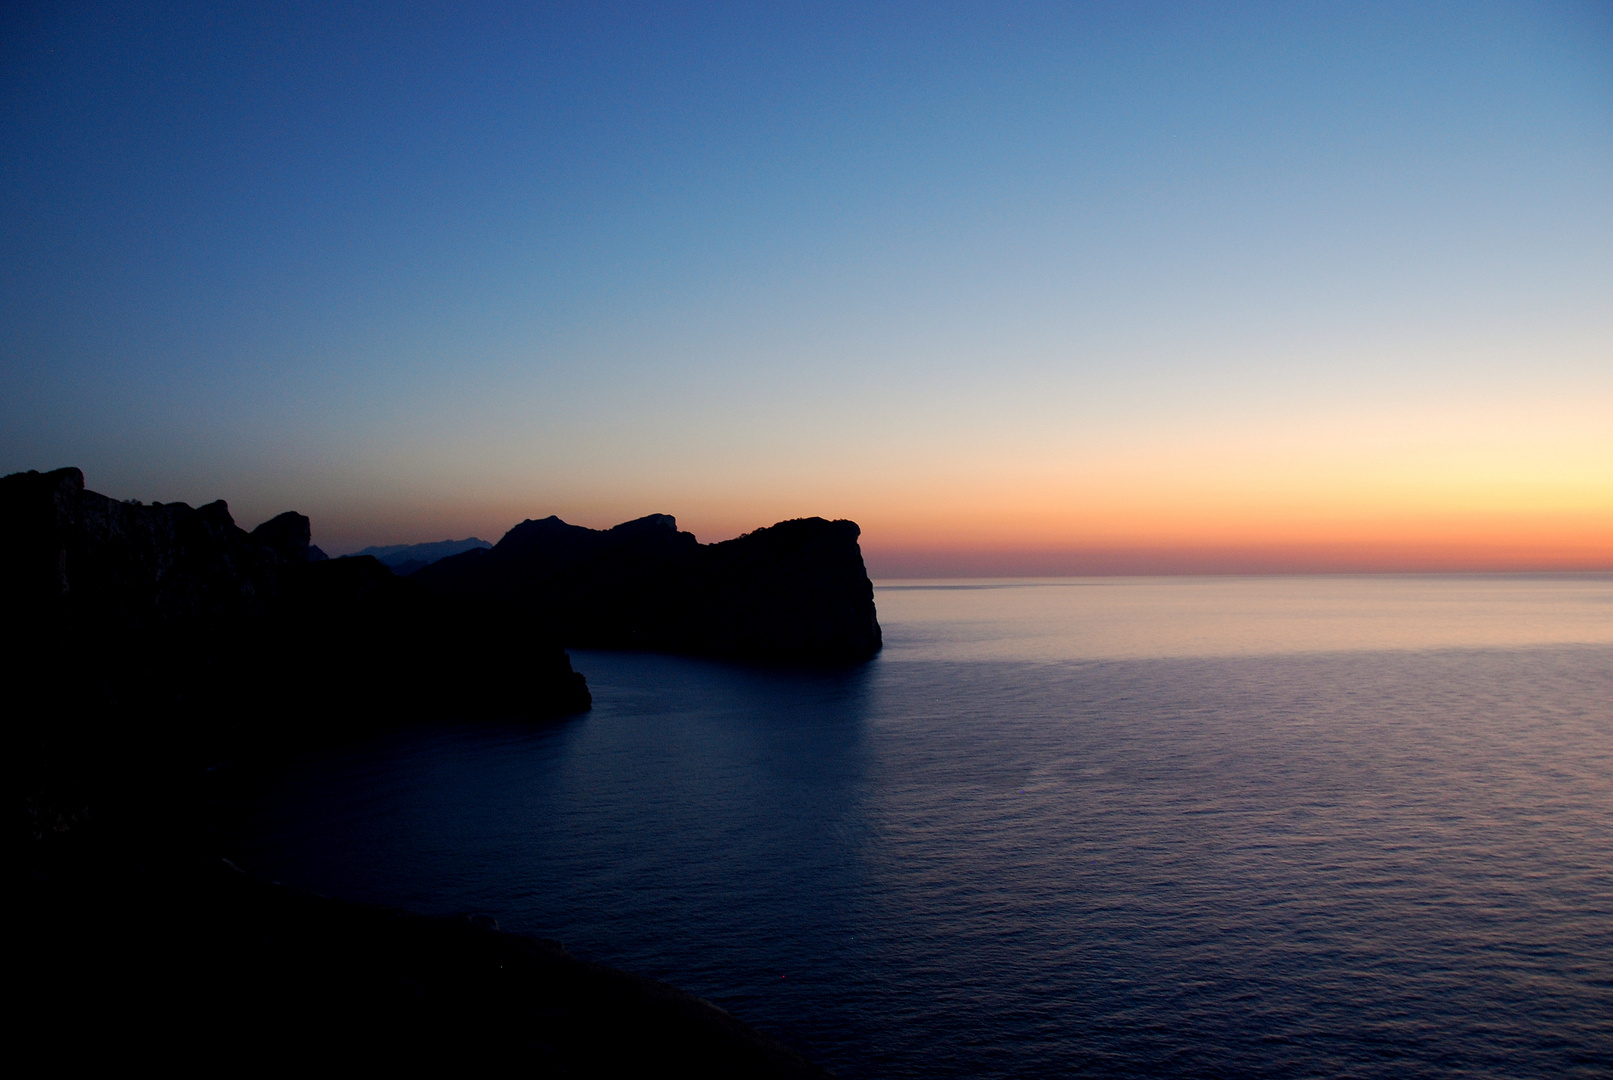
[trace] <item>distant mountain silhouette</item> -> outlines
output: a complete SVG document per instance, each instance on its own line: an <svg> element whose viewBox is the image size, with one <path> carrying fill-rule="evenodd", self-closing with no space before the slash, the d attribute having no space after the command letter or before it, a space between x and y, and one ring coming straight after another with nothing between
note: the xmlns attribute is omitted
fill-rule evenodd
<svg viewBox="0 0 1613 1080"><path fill-rule="evenodd" d="M556 640L574 647L637 648L786 662L855 663L872 657L883 645L871 587L857 542L860 531L855 522L809 518L786 521L719 544L701 545L668 515L656 514L601 531L575 526L554 517L521 522L489 550L473 550L443 560L415 573L411 579L437 596L473 603L511 619L533 620Z"/></svg>
<svg viewBox="0 0 1613 1080"><path fill-rule="evenodd" d="M444 558L479 548L485 549L494 546L489 542L472 537L462 540L447 540L436 542L368 547L354 554L361 556L372 556L400 576L406 576Z"/></svg>

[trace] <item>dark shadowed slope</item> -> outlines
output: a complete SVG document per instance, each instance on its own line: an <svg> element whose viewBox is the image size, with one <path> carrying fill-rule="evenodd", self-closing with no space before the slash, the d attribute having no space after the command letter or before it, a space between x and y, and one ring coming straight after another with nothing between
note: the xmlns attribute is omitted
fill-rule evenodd
<svg viewBox="0 0 1613 1080"><path fill-rule="evenodd" d="M429 917L328 899L251 879L218 861L162 873L85 871L34 875L15 902L25 934L7 972L23 995L12 1059L33 1054L56 1070L158 1061L215 1069L223 1061L245 1069L270 1065L301 1072L312 1062L358 1073L590 1077L691 1076L722 1078L813 1078L829 1074L711 1004L657 981L577 959L555 942L500 932L489 919Z"/></svg>
<svg viewBox="0 0 1613 1080"><path fill-rule="evenodd" d="M470 601L538 623L562 643L577 647L640 648L771 661L838 664L862 662L877 653L882 643L871 584L861 557L856 523L809 518L783 522L722 543L702 546L669 515L653 515L601 531L570 525L555 517L520 523L489 551L472 551L440 561L412 578L437 595Z"/></svg>

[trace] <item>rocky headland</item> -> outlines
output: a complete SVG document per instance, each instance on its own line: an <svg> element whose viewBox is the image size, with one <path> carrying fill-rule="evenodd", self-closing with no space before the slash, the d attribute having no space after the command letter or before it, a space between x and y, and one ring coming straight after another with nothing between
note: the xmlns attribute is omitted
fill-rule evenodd
<svg viewBox="0 0 1613 1080"><path fill-rule="evenodd" d="M308 746L420 718L505 717L544 721L589 709L589 691L560 644L668 649L789 662L848 663L872 656L881 640L853 523L805 519L704 546L660 515L599 532L548 519L520 524L491 549L474 548L401 577L371 556L329 560L311 543L309 518L286 512L249 531L237 526L223 501L197 506L116 500L87 489L77 468L0 478L0 602L4 602L8 839L24 917L13 920L14 983L23 989L22 1026L57 1063L128 1061L131 1051L171 1060L310 1061L310 1055L373 1064L460 1066L516 1059L543 1075L608 1076L672 1071L721 1076L823 1076L822 1070L711 1005L665 985L575 959L556 944L502 933L478 919L432 919L320 898L249 878L230 867L218 778Z"/></svg>
<svg viewBox="0 0 1613 1080"><path fill-rule="evenodd" d="M645 649L785 663L841 664L865 662L883 646L871 585L858 544L859 527L851 521L809 518L786 521L727 541L703 546L668 515L650 515L603 531L574 526L555 517L521 522L489 550L470 550L419 570L410 578L436 596L537 620L554 639L576 647Z"/></svg>

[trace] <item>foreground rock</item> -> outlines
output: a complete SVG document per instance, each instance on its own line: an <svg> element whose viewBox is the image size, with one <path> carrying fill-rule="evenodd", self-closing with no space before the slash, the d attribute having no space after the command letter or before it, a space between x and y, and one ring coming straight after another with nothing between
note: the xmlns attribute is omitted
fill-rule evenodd
<svg viewBox="0 0 1613 1080"><path fill-rule="evenodd" d="M14 901L24 940L10 954L8 973L20 1000L12 1009L18 1032L58 1070L152 1061L214 1071L314 1065L464 1075L511 1070L527 1075L587 1077L678 1075L713 1077L804 1078L828 1074L709 1003L658 982L577 959L553 942L499 932L487 919L426 917L323 898L258 881L218 863L166 875L36 876Z"/></svg>
<svg viewBox="0 0 1613 1080"><path fill-rule="evenodd" d="M794 663L858 663L876 654L883 644L871 584L861 557L856 523L811 518L786 521L719 544L701 545L668 515L652 515L603 531L570 525L555 517L520 523L489 551L469 551L425 567L411 577L435 595L474 603L532 621L569 646L648 649Z"/></svg>

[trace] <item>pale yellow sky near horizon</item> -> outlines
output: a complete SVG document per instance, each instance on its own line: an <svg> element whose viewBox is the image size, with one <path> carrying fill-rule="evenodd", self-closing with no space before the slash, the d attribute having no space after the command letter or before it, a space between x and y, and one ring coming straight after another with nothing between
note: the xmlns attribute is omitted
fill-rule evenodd
<svg viewBox="0 0 1613 1080"><path fill-rule="evenodd" d="M956 439L878 445L875 439L851 439L839 459L774 460L764 446L753 458L717 460L707 476L677 465L594 486L587 470L560 484L552 472L529 486L514 468L465 486L448 474L401 490L377 476L373 487L355 485L348 498L312 506L317 537L338 551L384 542L414 542L474 534L493 541L518 520L554 513L577 524L602 528L649 512L667 512L707 543L793 516L848 517L860 523L871 558L923 553L928 565L944 565L947 552L966 554L977 569L990 553L1080 551L1273 551L1288 565L1312 552L1319 568L1335 565L1341 551L1362 565L1537 567L1613 567L1613 428L1601 398L1514 400L1454 396L1440 408L1417 402L1326 407L1265 417L1211 416L1115 431L1062 432L1054 423L962 432Z"/></svg>

